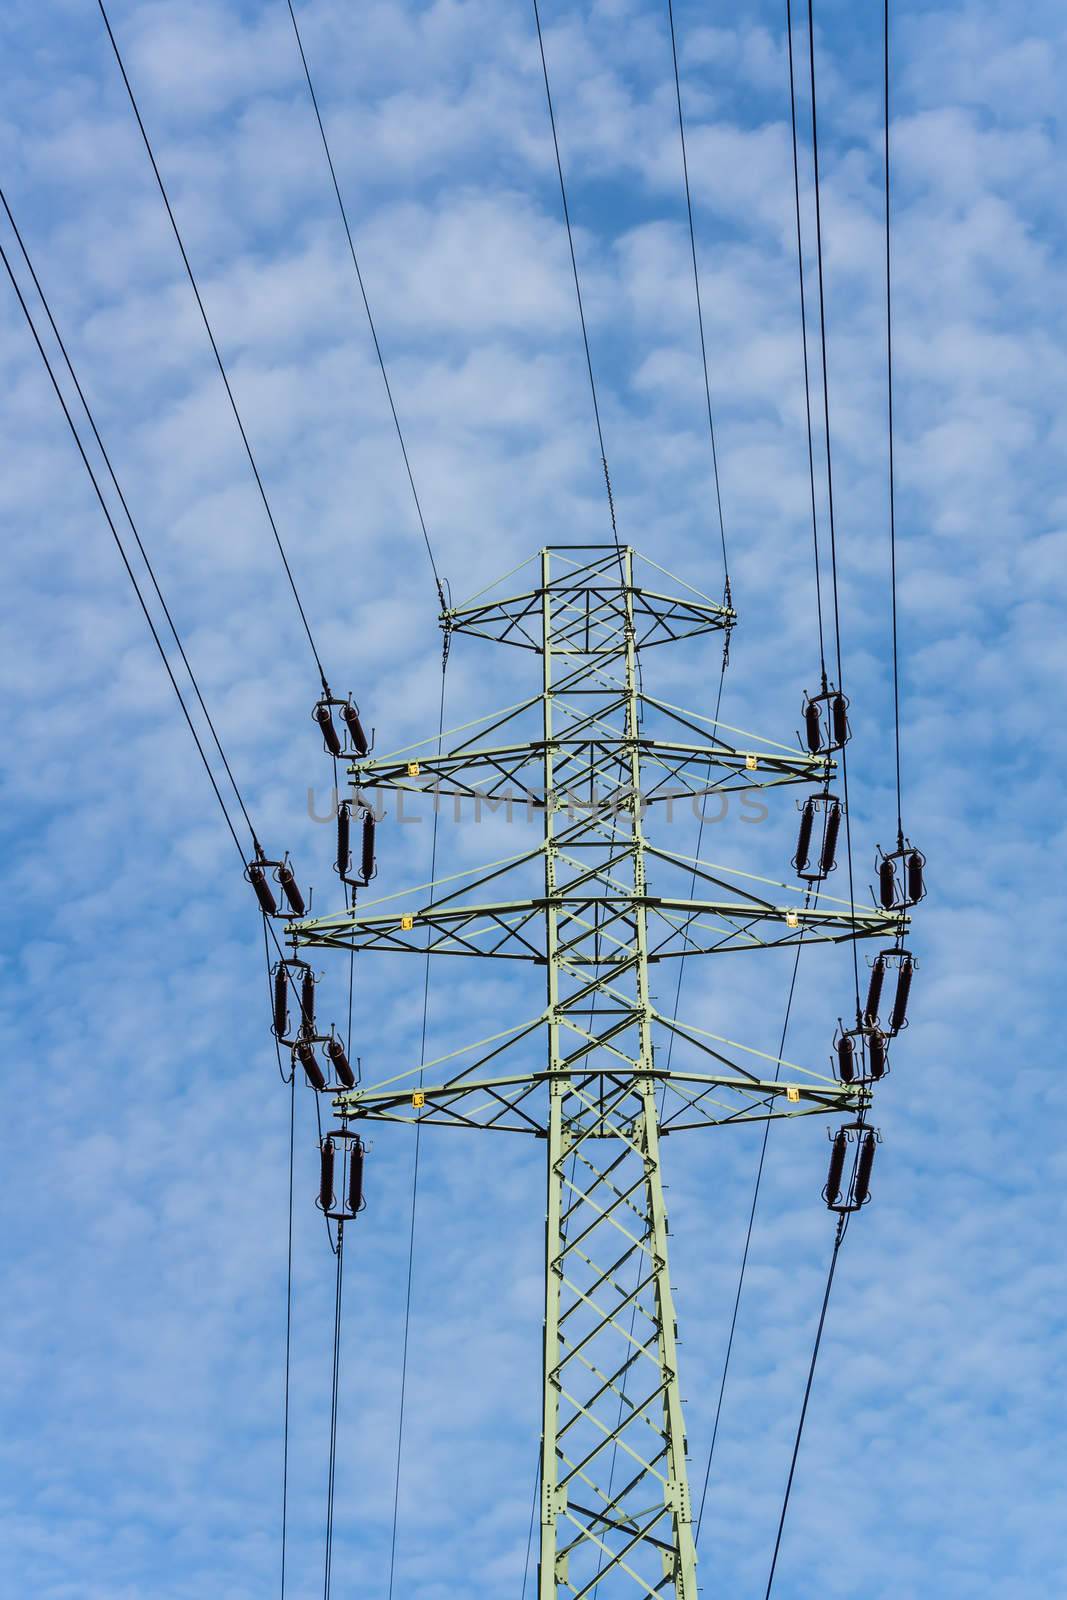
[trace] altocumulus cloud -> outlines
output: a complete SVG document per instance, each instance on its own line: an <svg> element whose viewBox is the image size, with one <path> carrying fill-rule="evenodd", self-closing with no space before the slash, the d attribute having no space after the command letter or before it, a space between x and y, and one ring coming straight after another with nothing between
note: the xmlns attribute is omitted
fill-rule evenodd
<svg viewBox="0 0 1067 1600"><path fill-rule="evenodd" d="M963 3L896 7L896 300L906 816L932 861L913 1020L881 1099L876 1199L846 1242L776 1587L779 1596L1019 1597L1067 1590L1058 1518L1062 1391L1062 1100L1053 1073L1064 732L1047 714L1064 676L1064 294L1062 8ZM288 1100L270 1050L259 930L211 799L11 295L0 296L5 631L4 1308L0 1353L10 1415L0 1447L3 1593L45 1600L262 1596L276 1579L280 1482ZM605 538L607 526L531 17L524 5L312 2L301 18L440 564L458 592L473 589L547 541ZM391 745L431 732L437 715L436 601L283 5L199 4L116 4L113 16L330 674L361 698ZM329 835L306 816L307 784L329 785L310 721L313 668L95 8L19 2L4 9L0 167L256 821L330 897ZM788 740L816 666L783 18L757 0L724 26L695 4L676 5L727 524L741 621L727 684L727 720ZM665 19L658 3L543 8L622 535L702 588L720 584ZM519 1593L537 1448L541 1183L537 1150L445 1134L424 1144L398 1581L413 1600ZM856 726L852 803L859 881L892 830L878 20L836 0L816 7L843 643ZM822 1128L775 1129L702 1541L706 1591L761 1593L827 1252ZM402 1132L378 1134L349 1261L335 1586L386 1594L411 1148ZM704 1460L756 1149L743 1133L671 1141L671 1204L695 1474ZM325 1480L332 1269L315 1211L314 1108L299 1097L290 1592L317 1592ZM773 959L686 972L682 1010L716 1031L775 1049L787 974ZM376 1076L416 1056L410 969L367 961L357 970L357 1050ZM529 987L458 966L433 979L430 1051L485 1032ZM852 982L843 956L811 959L787 1053L818 1067ZM523 665L456 646L448 718L458 723L524 691ZM765 828L716 830L714 857L780 875L793 814L779 806ZM706 709L718 677L712 651L654 662L666 698ZM382 875L392 887L426 876L430 829L382 829ZM499 819L481 829L441 826L441 857L454 870L502 852ZM342 1020L343 973L329 969L322 1005Z"/></svg>

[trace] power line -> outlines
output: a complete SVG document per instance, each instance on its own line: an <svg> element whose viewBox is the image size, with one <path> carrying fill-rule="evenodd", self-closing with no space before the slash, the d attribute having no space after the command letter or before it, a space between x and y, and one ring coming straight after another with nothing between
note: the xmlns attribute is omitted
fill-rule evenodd
<svg viewBox="0 0 1067 1600"><path fill-rule="evenodd" d="M50 306L4 192L0 188L0 199L71 379L144 564L204 716L238 804L249 830L254 846L258 846L256 833L176 626L105 446Z"/></svg>
<svg viewBox="0 0 1067 1600"><path fill-rule="evenodd" d="M292 1308L293 1301L292 1286L294 1196L295 1114L296 1064L291 1060L288 1076L282 1068L280 1043L275 1033L274 1040L279 1076L290 1090L289 1121L286 1318L285 1359L283 1390L283 1452L280 1581L280 1600L285 1600L287 1569L288 1491ZM267 917L263 916L264 949L269 1001L273 1002Z"/></svg>
<svg viewBox="0 0 1067 1600"><path fill-rule="evenodd" d="M533 1533L535 1518L539 1495L543 1445L539 1449L531 1506L523 1576L523 1582L520 1600L525 1600L528 1580L533 1539Z"/></svg>
<svg viewBox="0 0 1067 1600"><path fill-rule="evenodd" d="M769 1117L765 1122L732 1313L703 1485L693 1541L698 1545L719 1429L725 1392L732 1356L743 1286L745 1279L767 1151L771 1122ZM787 1038L803 941L797 945L781 1033L774 1079L778 1081ZM805 898L805 910L810 899L810 892Z"/></svg>
<svg viewBox="0 0 1067 1600"><path fill-rule="evenodd" d="M184 696L113 517L8 256L0 242L0 256L129 579L243 867L246 855ZM255 850L259 850L258 837L160 585L62 336L5 194L0 189L0 198L12 229L132 533L242 813ZM293 1165L295 1069L290 1075L291 1097L285 1384L284 1389L281 1593L285 1592L288 1477L289 1393L291 1338ZM265 956L269 986L270 968L269 938L280 958L283 952L271 922L263 915Z"/></svg>
<svg viewBox="0 0 1067 1600"><path fill-rule="evenodd" d="M161 607L248 830L255 854L260 850L260 841L169 607L90 406L40 280L2 188L0 198L71 379ZM248 856L242 845L163 644L86 451L8 257L0 245L0 254L84 465L182 711L230 833L245 866ZM284 954L271 921L264 916L264 929L280 958Z"/></svg>
<svg viewBox="0 0 1067 1600"><path fill-rule="evenodd" d="M718 461L708 365L692 204L689 177L678 58L672 0L668 0L668 10L681 151L685 189L694 284L715 490L724 570L725 604L731 605L731 590Z"/></svg>
<svg viewBox="0 0 1067 1600"><path fill-rule="evenodd" d="M246 861L246 855L178 683L122 541L59 384L5 250L0 243L0 255L50 380L135 593L166 672L176 696L243 866Z"/></svg>
<svg viewBox="0 0 1067 1600"><path fill-rule="evenodd" d="M287 1546L289 1438L291 1357L294 1189L295 1110L295 1063L290 1080L288 1179L287 1270L284 1400L282 1522L281 1547L281 1596L284 1600L286 1589L286 1568Z"/></svg>
<svg viewBox="0 0 1067 1600"><path fill-rule="evenodd" d="M805 395L812 533L814 556L821 681L824 694L828 687L825 652L822 589L816 497L810 374L808 346L805 280L801 220L797 122L791 0L787 0L787 31L796 231Z"/></svg>
<svg viewBox="0 0 1067 1600"><path fill-rule="evenodd" d="M434 555L407 448L356 251L354 241L329 144L292 0L288 0L288 7L300 56L345 232L352 261L382 376L418 518L442 609L446 604L444 588Z"/></svg>
<svg viewBox="0 0 1067 1600"><path fill-rule="evenodd" d="M323 1139L323 1133L321 1107L317 1092L314 1098L316 1114L317 1133L320 1151ZM332 1230L330 1224L330 1219L328 1215L324 1215L327 1237L332 1251L336 1256L336 1247Z"/></svg>
<svg viewBox="0 0 1067 1600"><path fill-rule="evenodd" d="M325 691L329 690L323 666L265 488L197 282L123 60L103 0L98 0L98 5L152 168L219 371L295 602Z"/></svg>
<svg viewBox="0 0 1067 1600"><path fill-rule="evenodd" d="M401 1364L401 1377L390 1553L388 1597L392 1600L394 1588L402 1463L416 1234L418 1186L420 1167L422 1116L416 1118L412 1174L407 1270ZM431 953L429 948L430 934L428 929L424 973L421 1032L419 1085L422 1088L426 1051ZM442 657L437 744L439 756L442 748L449 638L446 633ZM436 869L439 809L435 795L431 848L430 883L434 880Z"/></svg>
<svg viewBox="0 0 1067 1600"><path fill-rule="evenodd" d="M883 56L884 60L884 138L886 316L888 416L889 515L890 525L892 636L895 764L898 850L903 848L900 717L895 496L892 311L891 274L891 187L890 164L890 67L889 0L884 0Z"/></svg>
<svg viewBox="0 0 1067 1600"><path fill-rule="evenodd" d="M244 801L159 582L59 328L5 194L0 190L1 201L68 371L179 652L249 832L254 853L260 850L258 835ZM6 252L0 244L0 254L10 280L127 573L232 838L244 867L248 857L239 837L164 646L83 443ZM280 958L284 954L273 925L264 916L264 930Z"/></svg>
<svg viewBox="0 0 1067 1600"><path fill-rule="evenodd" d="M808 34L812 127L812 143L817 246L817 272L819 307L821 360L828 517L830 538L833 605L838 685L843 691L842 654L836 549L836 532L833 490L831 431L830 427L825 292L821 216L821 189L818 141L813 0L808 0ZM787 26L791 29L791 0L787 0Z"/></svg>
<svg viewBox="0 0 1067 1600"><path fill-rule="evenodd" d="M421 1146L421 1117L416 1122L413 1158L404 1321L401 1357L401 1376L390 1551L388 1596L392 1599L395 1577L396 1549L399 1515L399 1501L406 1409L406 1395L417 1212L417 1204Z"/></svg>
<svg viewBox="0 0 1067 1600"><path fill-rule="evenodd" d="M347 993L347 1036L350 1050L353 1034L353 1008L355 964L355 953L353 948L349 953L349 963ZM349 901L350 908L354 914L356 903L356 887L351 887L346 897ZM357 1078L359 1074L358 1058L357 1056Z"/></svg>
<svg viewBox="0 0 1067 1600"><path fill-rule="evenodd" d="M0 198L29 272L115 490L162 609L249 832L255 853L259 850L258 835L244 801L159 582L76 371L5 194L0 189ZM8 257L0 245L0 254L80 455L186 721L226 823L244 866L247 858L167 654L85 448ZM283 954L277 935L268 918L263 921L279 957Z"/></svg>
<svg viewBox="0 0 1067 1600"><path fill-rule="evenodd" d="M282 1067L280 1043L275 1033L274 1042L279 1075L290 1091L289 1120L286 1317L285 1358L283 1389L283 1456L280 1569L280 1598L285 1600L287 1573L288 1492L292 1308L293 1301L292 1286L294 1195L295 1114L296 1062L291 1060L288 1076ZM268 1001L273 1004L268 921L266 915L262 916Z"/></svg>
<svg viewBox="0 0 1067 1600"><path fill-rule="evenodd" d="M339 1218L337 1226L335 1291L330 1427L324 1577L324 1600L329 1600L332 1576L333 1532L336 1473L336 1455L342 1310L343 1260L344 1223Z"/></svg>
<svg viewBox="0 0 1067 1600"><path fill-rule="evenodd" d="M533 0L533 5L549 115L574 282L585 356L609 509L614 544L619 547L614 500L607 459L584 307L577 264L571 221L561 157L539 10L538 0Z"/></svg>
<svg viewBox="0 0 1067 1600"><path fill-rule="evenodd" d="M838 1219L834 1242L804 1394L778 1526L772 1559L764 1600L769 1600L773 1584L786 1516L804 1427L838 1258L847 1225L847 1214L842 1214Z"/></svg>
<svg viewBox="0 0 1067 1600"><path fill-rule="evenodd" d="M828 507L838 688L844 693L833 493L819 163L818 156L813 0L808 1L808 22L821 350ZM801 217L791 0L787 0L787 29L798 270L804 359L805 392L822 691L827 687L815 489ZM847 1226L847 1214L841 1214L838 1221L776 1535L765 1597L770 1598L841 1242ZM740 1302L766 1154L770 1123L765 1126L733 1311L707 1469L695 1536L699 1538ZM849 819L846 752L843 746L841 752L850 896L854 905L853 863ZM783 1053L802 946L798 944L787 1004L779 1056ZM857 1017L860 1012L858 957L853 940L853 960Z"/></svg>
<svg viewBox="0 0 1067 1600"><path fill-rule="evenodd" d="M815 492L813 437L810 394L810 373L807 345L807 328L800 202L795 77L793 49L791 0L787 0L787 29L797 252L804 365L806 410L813 541L815 569L820 659L823 692L827 688L818 532ZM769 1120L764 1129L742 1255L710 1445L707 1465L696 1525L695 1540L699 1539L718 1434L725 1391L735 1337L741 1299L767 1152L770 1127ZM827 466L832 550L834 546L833 530L832 476L826 368L825 316L823 290L821 242L820 232L819 253L819 270L825 416L826 424ZM780 1060L784 1052L794 996L803 941L797 947L788 995L778 1055ZM834 572L834 598L839 686L841 682L841 649L835 561ZM814 64L812 66L813 145L815 140ZM844 775L845 756L842 750L843 783L845 788L846 828L847 835L847 779ZM853 898L851 844L848 840L849 858L850 894ZM858 967L856 985L857 1012L859 1008ZM816 193L818 197L818 166L816 153ZM813 30L809 30L813 62ZM810 899L810 889L805 898L805 905ZM775 1072L776 1080L781 1066Z"/></svg>
<svg viewBox="0 0 1067 1600"><path fill-rule="evenodd" d="M844 694L836 534L834 510L827 346L827 329L821 213L821 193L818 142L813 0L808 0L808 32L812 127L812 140L816 226L821 358L829 530L830 536L832 583L838 689ZM854 874L847 772L847 750L842 744L841 761L850 903L855 906ZM861 1011L858 949L854 938L851 942L857 1018ZM787 0L787 26L791 27L791 0Z"/></svg>

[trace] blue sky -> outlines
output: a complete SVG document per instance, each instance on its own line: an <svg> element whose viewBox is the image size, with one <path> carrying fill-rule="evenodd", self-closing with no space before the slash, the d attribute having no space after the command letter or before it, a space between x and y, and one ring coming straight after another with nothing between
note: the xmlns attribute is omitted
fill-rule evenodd
<svg viewBox="0 0 1067 1600"><path fill-rule="evenodd" d="M1064 746L1060 612L1065 577L1063 8L1042 1L1023 9L976 3L895 7L897 437L907 826L931 859L912 1019L880 1098L875 1198L845 1243L775 1591L780 1599L1040 1596L1067 1591L1061 1537L1064 1358L1062 1089L1057 1070ZM0 294L5 742L4 1152L0 1593L46 1600L263 1596L275 1587L280 1501L287 1113L269 1036L259 924L207 786L12 294ZM549 543L608 533L530 8L520 4L313 4L299 12L436 550L459 594ZM436 600L283 3L116 4L112 14L327 666L394 746L436 727ZM331 778L311 722L313 666L95 7L15 0L3 9L0 171L257 823L332 904L331 833L307 818L309 784L323 805ZM730 12L676 5L738 631L723 706L727 720L788 742L817 669L782 10L758 1ZM701 588L719 589L717 556L664 5L544 5L546 35L622 536ZM397 1582L410 1600L519 1595L537 1450L542 1182L537 1148L443 1133L424 1142ZM850 787L859 884L893 827L877 16L819 0L818 25L831 392L845 665L856 731ZM761 1595L828 1250L822 1127L775 1129L700 1552L704 1594ZM348 1262L334 1593L385 1597L412 1145L400 1130L377 1135ZM743 1132L670 1140L672 1229L694 1476L702 1474L757 1147ZM320 1590L333 1270L317 1212L313 1105L299 1098L290 1595ZM717 1031L774 1049L788 975L780 957L686 971L682 1011ZM382 1077L417 1053L414 968L367 959L358 970L354 1052ZM460 966L432 975L431 1054L523 1003L519 981ZM820 1067L850 986L846 954L806 963L788 1055ZM453 723L520 696L524 664L459 643L448 676ZM759 830L729 817L713 835L713 858L784 876L795 817L786 801ZM655 661L665 697L708 711L718 673L712 652ZM441 825L442 863L453 871L517 847L501 819L482 827ZM383 888L425 877L429 827L382 829ZM342 1018L343 970L324 966L324 1013Z"/></svg>

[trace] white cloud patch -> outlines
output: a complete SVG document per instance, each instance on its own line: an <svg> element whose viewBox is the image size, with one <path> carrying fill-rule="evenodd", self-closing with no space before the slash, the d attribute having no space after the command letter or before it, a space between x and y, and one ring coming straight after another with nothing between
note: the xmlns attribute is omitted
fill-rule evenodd
<svg viewBox="0 0 1067 1600"><path fill-rule="evenodd" d="M1050 711L1062 685L1064 262L1061 7L961 3L896 14L894 288L906 822L931 859L913 1017L882 1093L875 1199L845 1244L776 1586L782 1597L866 1595L1013 1599L1067 1588L1058 1524L1063 1347L1058 1279L1064 1184L1054 1005L1064 735ZM0 295L2 394L8 927L3 972L6 1281L0 1367L12 1405L0 1452L0 1589L45 1600L260 1596L277 1580L288 1094L275 1075L258 928L250 895L13 297ZM481 0L349 5L313 0L300 17L435 551L459 596L550 542L607 537L607 518L531 16ZM113 19L333 686L355 691L384 749L435 731L440 671L435 592L284 7L127 3ZM91 6L6 7L0 152L5 184L257 825L332 905L331 830L308 819L308 787L323 812L333 777L310 720L313 665L102 28ZM724 707L728 720L788 740L817 669L784 37L778 8L761 2L732 27L676 4L725 517L740 612ZM545 8L546 38L622 536L710 592L721 582L664 7L633 2ZM423 1154L397 1582L413 1600L520 1591L537 1451L543 1152L520 1141L426 1135ZM859 889L893 831L879 89L876 23L838 4L818 8L830 390L843 642L856 731L849 784ZM822 1127L775 1127L701 1543L705 1589L761 1591L829 1246ZM386 1595L411 1166L408 1133L382 1129L368 1159L368 1209L349 1237L334 1586ZM672 1218L694 1478L701 1479L757 1149L748 1131L669 1140ZM290 1574L294 1597L320 1586L333 1274L316 1214L313 1104L298 1095ZM420 973L397 959L357 963L352 1051L379 1077L418 1057ZM763 1049L776 1048L785 962L687 969L681 1012ZM431 985L429 1049L442 1052L540 1003L537 979L441 963ZM458 641L450 665L446 724L530 693L529 661ZM811 956L786 1053L820 1067L852 984L846 955ZM788 801L759 829L730 818L706 831L707 854L782 877L796 822ZM530 834L498 817L480 828L441 821L440 861L450 872L520 847ZM649 662L669 698L707 711L718 677L714 650ZM427 876L431 829L381 828L382 892ZM322 1007L347 1024L347 971L323 961ZM814 243L810 163L802 171L805 240ZM820 412L814 444L825 528Z"/></svg>

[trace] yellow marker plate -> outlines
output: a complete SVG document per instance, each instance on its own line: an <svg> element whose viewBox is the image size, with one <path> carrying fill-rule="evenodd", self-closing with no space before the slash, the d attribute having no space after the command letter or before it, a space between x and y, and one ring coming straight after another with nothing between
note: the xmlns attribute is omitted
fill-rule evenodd
<svg viewBox="0 0 1067 1600"><path fill-rule="evenodd" d="M786 1097L789 1102L799 1102L800 1096L799 1088L789 1086L786 1090Z"/></svg>
<svg viewBox="0 0 1067 1600"><path fill-rule="evenodd" d="M402 915L400 921L400 926L402 931L412 931L414 924L414 917L411 915Z"/></svg>
<svg viewBox="0 0 1067 1600"><path fill-rule="evenodd" d="M746 769L752 771L757 770L758 763L758 759L755 754L749 753L745 755L745 761Z"/></svg>
<svg viewBox="0 0 1067 1600"><path fill-rule="evenodd" d="M416 777L420 775L420 766L419 762L415 761L407 763L407 775L410 777Z"/></svg>
<svg viewBox="0 0 1067 1600"><path fill-rule="evenodd" d="M419 1109L425 1106L426 1100L426 1094L422 1091L415 1091L412 1095L412 1104L413 1108Z"/></svg>
<svg viewBox="0 0 1067 1600"><path fill-rule="evenodd" d="M798 913L794 910L787 910L785 919L787 927L791 929L795 929L799 927L799 918Z"/></svg>

